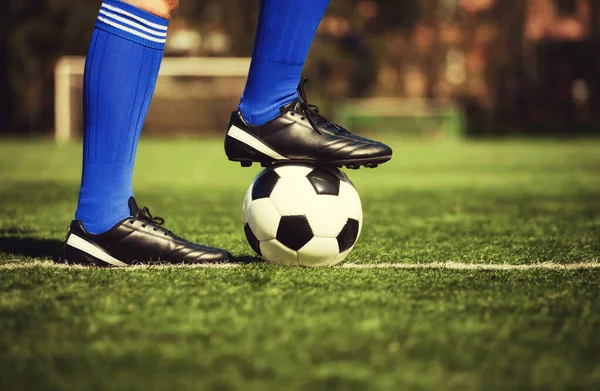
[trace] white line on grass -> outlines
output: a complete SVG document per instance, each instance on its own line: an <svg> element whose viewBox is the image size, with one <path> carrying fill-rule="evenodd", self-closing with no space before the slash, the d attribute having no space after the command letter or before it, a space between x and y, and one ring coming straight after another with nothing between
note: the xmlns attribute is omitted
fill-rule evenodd
<svg viewBox="0 0 600 391"><path fill-rule="evenodd" d="M368 264L360 264L350 263L341 265L341 268L360 269L441 269L464 270L532 270L539 269L564 270L600 268L600 262L593 261L590 262L563 263L545 262L530 264L483 264L456 262L409 263L390 263Z"/></svg>
<svg viewBox="0 0 600 391"><path fill-rule="evenodd" d="M336 269L406 269L410 270L425 269L454 270L486 270L490 271L499 270L506 271L533 270L545 269L548 270L568 270L591 269L600 268L600 261L590 261L588 262L577 262L567 263L545 262L530 264L482 264L458 262L407 263L369 263L365 264L347 263L333 268ZM23 262L18 260L14 260L0 265L0 269L12 269L51 268L60 268L89 269L90 267L83 266L59 264L49 261L41 261ZM125 270L138 270L142 269L147 270L157 268L207 268L224 269L242 267L246 265L239 263L232 263L228 264L209 264L187 265L138 265L121 268L113 268L112 270L118 269Z"/></svg>

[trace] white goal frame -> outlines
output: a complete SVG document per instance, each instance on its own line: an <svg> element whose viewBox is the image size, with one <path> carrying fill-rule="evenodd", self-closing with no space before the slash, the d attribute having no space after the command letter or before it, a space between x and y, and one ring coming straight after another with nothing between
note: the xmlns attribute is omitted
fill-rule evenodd
<svg viewBox="0 0 600 391"><path fill-rule="evenodd" d="M200 77L204 76L225 77L247 77L250 65L250 58L218 57L165 57L161 65L159 76L181 76ZM57 63L55 69L55 127L54 138L57 143L69 143L73 138L71 105L72 91L71 76L83 77L85 65L85 57L63 57Z"/></svg>

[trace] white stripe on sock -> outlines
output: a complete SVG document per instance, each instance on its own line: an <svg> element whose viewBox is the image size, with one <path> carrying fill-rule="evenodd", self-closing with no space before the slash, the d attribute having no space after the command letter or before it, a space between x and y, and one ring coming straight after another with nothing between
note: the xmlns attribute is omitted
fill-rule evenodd
<svg viewBox="0 0 600 391"><path fill-rule="evenodd" d="M274 159L279 160L289 160L289 159L281 155L262 142L246 132L236 126L232 126L228 131L227 135L239 141L268 156Z"/></svg>
<svg viewBox="0 0 600 391"><path fill-rule="evenodd" d="M166 38L155 38L135 30L129 28L102 17L98 15L98 20L114 27L121 30L137 36L153 42L162 43L166 43Z"/></svg>
<svg viewBox="0 0 600 391"><path fill-rule="evenodd" d="M166 32L161 32L145 27L142 25L131 21L127 19L101 9L99 13L104 15L119 22L124 23L128 25L144 31L153 35L166 38L167 34Z"/></svg>
<svg viewBox="0 0 600 391"><path fill-rule="evenodd" d="M101 8L105 8L109 10L129 17L145 24L150 27L157 28L155 29L166 31L168 27L163 25L157 24L149 21L143 18L123 10L117 7L112 6L108 4L103 3L101 7Z"/></svg>
<svg viewBox="0 0 600 391"><path fill-rule="evenodd" d="M86 253L111 265L116 266L128 266L127 264L120 261L89 242L73 234L70 234L66 244Z"/></svg>

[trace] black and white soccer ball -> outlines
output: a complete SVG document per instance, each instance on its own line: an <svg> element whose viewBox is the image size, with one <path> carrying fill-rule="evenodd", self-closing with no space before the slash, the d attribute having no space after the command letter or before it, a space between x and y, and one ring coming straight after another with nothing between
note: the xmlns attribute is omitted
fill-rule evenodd
<svg viewBox="0 0 600 391"><path fill-rule="evenodd" d="M250 246L265 260L277 264L303 266L330 266L340 263L350 252L358 239L362 226L362 210L360 198L353 184L344 173L336 168L298 164L280 164L263 170L249 187L244 200L243 207L244 230Z"/></svg>

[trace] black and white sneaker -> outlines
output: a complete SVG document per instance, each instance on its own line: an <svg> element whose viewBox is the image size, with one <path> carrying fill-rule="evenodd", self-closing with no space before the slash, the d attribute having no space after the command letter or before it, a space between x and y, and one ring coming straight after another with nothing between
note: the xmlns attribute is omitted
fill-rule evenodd
<svg viewBox="0 0 600 391"><path fill-rule="evenodd" d="M240 162L243 167L251 166L254 161L266 166L279 162L315 163L356 169L362 166L372 168L391 159L393 149L382 143L357 136L322 116L316 106L308 104L304 90L305 78L298 87L299 98L287 105L280 108L280 115L262 126L255 127L247 123L239 110L232 113L225 140L225 152L230 160Z"/></svg>
<svg viewBox="0 0 600 391"><path fill-rule="evenodd" d="M131 217L124 219L108 231L98 235L87 233L81 221L75 220L71 223L64 248L64 259L67 263L106 266L126 266L134 264L157 263L180 263L189 264L227 262L232 260L231 254L224 250L191 243L160 226L165 222L162 218L152 216L147 208L139 209L133 197L129 199Z"/></svg>

